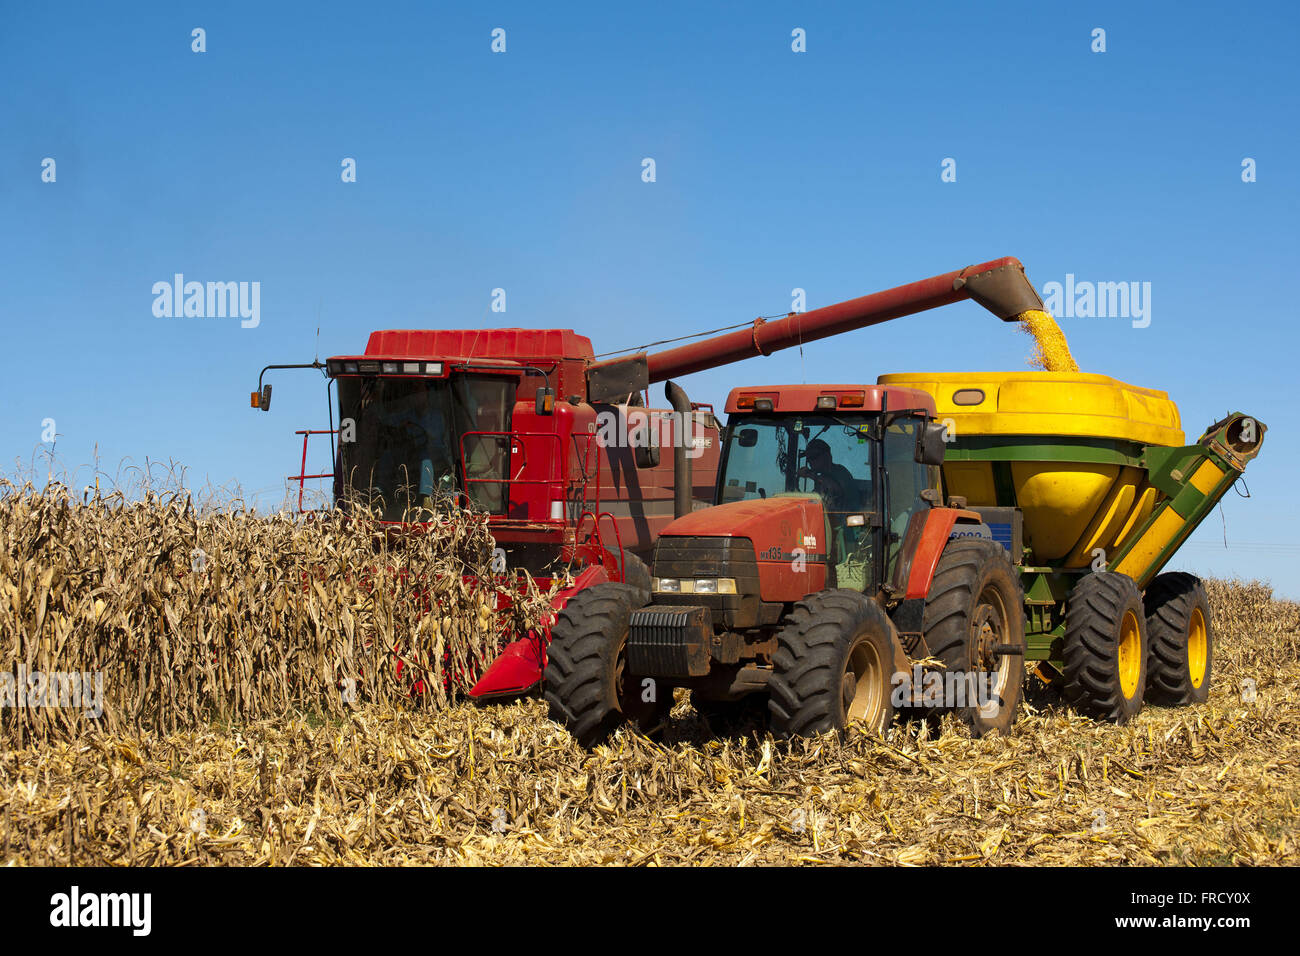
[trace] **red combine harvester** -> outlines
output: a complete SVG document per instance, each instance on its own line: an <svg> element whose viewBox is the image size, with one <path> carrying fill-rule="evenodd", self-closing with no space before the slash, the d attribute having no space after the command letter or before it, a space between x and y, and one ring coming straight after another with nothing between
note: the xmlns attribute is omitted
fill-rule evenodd
<svg viewBox="0 0 1300 956"><path fill-rule="evenodd" d="M303 431L303 468L294 479L332 478L335 503L360 501L390 523L427 523L445 508L485 510L497 549L497 570L506 575L525 569L545 588L558 578L565 583L552 602L557 614L576 595L595 585L620 582L648 592L650 559L659 533L673 520L714 503L720 431L711 406L693 403L671 379L971 298L1005 321L1041 304L1017 259L1007 257L774 321L756 320L737 329L672 349L597 362L589 339L570 330L396 330L372 332L364 354L333 356L324 363L266 366L251 400L253 407L269 410L271 386L261 381L269 369L322 368L337 389L338 426L325 431ZM537 686L545 672L549 627L511 642L471 691L478 698L520 694ZM312 434L331 436L332 473L306 475L306 444ZM663 381L672 409L647 408L648 386Z"/></svg>

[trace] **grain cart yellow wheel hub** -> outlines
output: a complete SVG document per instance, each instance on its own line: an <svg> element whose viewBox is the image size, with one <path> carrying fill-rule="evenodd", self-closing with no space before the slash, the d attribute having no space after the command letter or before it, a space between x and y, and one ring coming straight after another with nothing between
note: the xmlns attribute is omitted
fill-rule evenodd
<svg viewBox="0 0 1300 956"><path fill-rule="evenodd" d="M880 722L885 687L884 670L878 652L873 644L863 641L855 646L849 656L841 682L841 691L845 712L849 721L861 721L870 727L876 727Z"/></svg>
<svg viewBox="0 0 1300 956"><path fill-rule="evenodd" d="M1137 716L1143 706L1150 653L1142 595L1132 578L1117 572L1098 571L1086 575L1071 588L1066 604L1066 624L1062 650L1062 695L1066 702L1080 712L1096 718L1125 723Z"/></svg>
<svg viewBox="0 0 1300 956"><path fill-rule="evenodd" d="M1203 583L1193 575L1181 571L1162 573L1155 578L1147 589L1144 598L1148 639L1148 673L1146 699L1165 706L1181 706L1206 702L1213 678L1215 639L1211 609Z"/></svg>
<svg viewBox="0 0 1300 956"><path fill-rule="evenodd" d="M1204 616L1199 607L1193 610L1190 623L1187 645L1189 676L1193 687L1200 688L1205 678L1208 655L1207 650L1208 646L1207 629Z"/></svg>
<svg viewBox="0 0 1300 956"><path fill-rule="evenodd" d="M1141 670L1141 642L1139 620L1135 613L1129 611L1124 616L1121 626L1121 632L1118 653L1118 666L1122 692L1126 699L1131 699L1137 691Z"/></svg>

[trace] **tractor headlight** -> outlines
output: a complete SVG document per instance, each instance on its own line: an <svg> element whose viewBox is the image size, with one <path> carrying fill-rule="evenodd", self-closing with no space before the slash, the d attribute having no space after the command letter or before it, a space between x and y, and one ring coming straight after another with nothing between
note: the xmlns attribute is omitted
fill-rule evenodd
<svg viewBox="0 0 1300 956"><path fill-rule="evenodd" d="M655 578L652 582L652 590L663 593L726 594L737 594L736 582L734 578L697 578L693 579Z"/></svg>

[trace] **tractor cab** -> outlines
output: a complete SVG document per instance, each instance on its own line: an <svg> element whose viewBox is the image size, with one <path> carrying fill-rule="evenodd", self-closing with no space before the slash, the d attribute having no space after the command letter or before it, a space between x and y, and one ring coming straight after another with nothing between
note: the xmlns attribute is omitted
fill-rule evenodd
<svg viewBox="0 0 1300 956"><path fill-rule="evenodd" d="M894 576L902 542L913 515L929 507L923 493L938 490L942 442L934 449L933 399L918 391L860 386L786 386L733 389L726 407L729 414L715 499L719 505L776 498L813 499L821 513L821 536L804 529L798 546L806 561L813 549L821 549L814 559L825 563L825 586L847 587L873 594ZM930 441L932 461L926 461L928 435Z"/></svg>

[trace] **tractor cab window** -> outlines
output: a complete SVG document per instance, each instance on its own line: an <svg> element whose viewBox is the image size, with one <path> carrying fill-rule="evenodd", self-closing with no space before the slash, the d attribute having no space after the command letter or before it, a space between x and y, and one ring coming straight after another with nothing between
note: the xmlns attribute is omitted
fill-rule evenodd
<svg viewBox="0 0 1300 956"><path fill-rule="evenodd" d="M726 470L721 483L720 503L767 498L792 490L789 465L790 432L782 420L746 418L743 423L731 430L726 449Z"/></svg>
<svg viewBox="0 0 1300 956"><path fill-rule="evenodd" d="M934 469L915 461L918 430L921 426L921 419L910 417L896 420L885 430L883 442L886 512L884 528L886 544L886 565L884 579L889 580L893 574L907 526L913 514L928 507L921 495L927 488L936 487Z"/></svg>
<svg viewBox="0 0 1300 956"><path fill-rule="evenodd" d="M835 568L835 586L865 591L871 576L874 555L872 527L865 522L849 525L848 518L874 510L873 467L874 443L869 440L869 421L861 416L850 418L816 419L812 428L805 430L798 475L801 490L814 492L821 496L829 524L828 562Z"/></svg>
<svg viewBox="0 0 1300 956"><path fill-rule="evenodd" d="M780 494L817 494L821 499L829 524L829 560L836 566L838 586L865 589L872 565L872 533L868 523L848 525L848 517L873 510L873 464L874 444L869 438L869 425L875 416L807 414L768 417L746 416L730 426L719 483L719 503L771 497Z"/></svg>
<svg viewBox="0 0 1300 956"><path fill-rule="evenodd" d="M379 513L384 520L424 520L428 516L414 514L448 508L463 491L475 508L499 514L504 509L508 438L481 433L508 431L515 380L483 375L463 375L448 379L364 377L343 377L338 380L341 431L338 460L346 497ZM462 438L465 448L464 468L461 459Z"/></svg>

